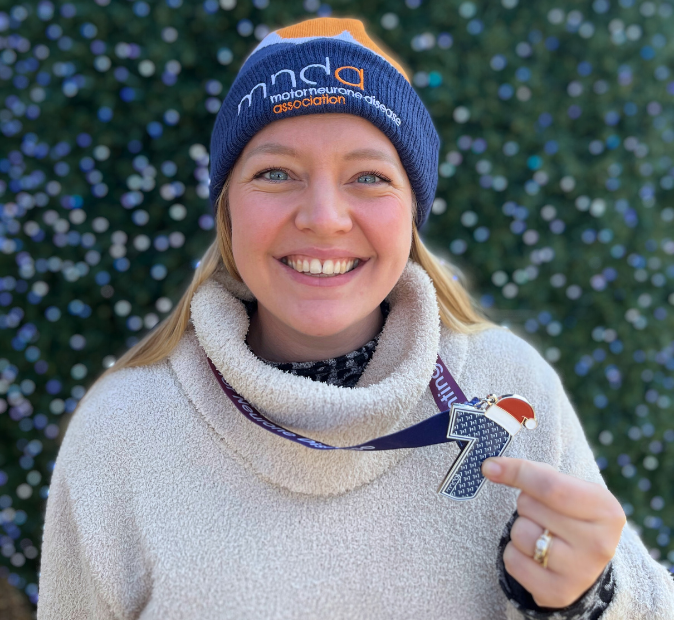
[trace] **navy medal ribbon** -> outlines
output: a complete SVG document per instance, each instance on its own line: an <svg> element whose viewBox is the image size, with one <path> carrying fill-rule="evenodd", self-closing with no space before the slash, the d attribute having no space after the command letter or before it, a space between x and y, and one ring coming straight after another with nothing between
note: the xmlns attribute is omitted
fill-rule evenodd
<svg viewBox="0 0 674 620"><path fill-rule="evenodd" d="M481 473L482 462L488 458L503 455L513 436L524 426L534 429L537 424L533 409L526 399L516 395L496 396L490 395L483 399L474 398L469 401L439 356L436 363L429 387L440 412L414 425L388 435L376 438L358 445L339 447L326 444L291 431L273 422L261 413L248 401L237 393L207 356L208 363L221 388L240 412L253 423L278 436L315 450L336 450L369 451L415 448L455 441L460 447L460 452L437 492L453 499L460 500L472 499L477 495L485 480Z"/></svg>

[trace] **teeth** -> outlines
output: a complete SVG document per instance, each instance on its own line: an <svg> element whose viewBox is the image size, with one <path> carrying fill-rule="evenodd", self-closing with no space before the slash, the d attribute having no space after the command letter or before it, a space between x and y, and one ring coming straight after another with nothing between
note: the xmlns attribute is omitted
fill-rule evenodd
<svg viewBox="0 0 674 620"><path fill-rule="evenodd" d="M323 263L318 259L306 259L286 257L280 260L300 273L310 273L317 276L320 275L330 276L343 274L350 271L359 264L359 259L340 259L336 260L328 259Z"/></svg>

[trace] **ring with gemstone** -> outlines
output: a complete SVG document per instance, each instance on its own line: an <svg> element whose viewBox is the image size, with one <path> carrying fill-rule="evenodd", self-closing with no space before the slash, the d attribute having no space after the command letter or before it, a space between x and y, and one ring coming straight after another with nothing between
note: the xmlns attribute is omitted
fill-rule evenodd
<svg viewBox="0 0 674 620"><path fill-rule="evenodd" d="M547 569L548 558L549 550L551 545L552 535L546 527L542 535L536 541L533 559Z"/></svg>

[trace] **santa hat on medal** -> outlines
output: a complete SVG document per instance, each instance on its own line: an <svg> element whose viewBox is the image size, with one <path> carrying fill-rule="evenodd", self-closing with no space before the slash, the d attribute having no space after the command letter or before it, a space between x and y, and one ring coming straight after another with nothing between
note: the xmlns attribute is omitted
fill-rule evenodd
<svg viewBox="0 0 674 620"><path fill-rule="evenodd" d="M532 406L527 399L521 396L513 394L509 394L500 397L496 403L489 405L485 411L485 416L491 419L509 432L513 436L517 434L523 426L530 430L536 428L538 424L534 410Z"/></svg>

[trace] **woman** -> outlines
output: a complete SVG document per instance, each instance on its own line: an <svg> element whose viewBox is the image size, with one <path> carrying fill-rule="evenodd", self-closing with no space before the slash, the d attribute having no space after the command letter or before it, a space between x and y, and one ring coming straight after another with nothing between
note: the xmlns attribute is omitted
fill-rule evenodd
<svg viewBox="0 0 674 620"><path fill-rule="evenodd" d="M674 586L666 570L652 560L602 480L575 413L555 372L526 342L481 317L459 282L425 249L416 232L428 216L437 180L438 135L400 65L371 41L358 20L326 18L303 22L268 35L244 64L219 113L211 144L211 196L217 218L217 240L206 252L185 295L165 322L123 357L88 393L71 421L56 462L46 514L38 618L411 618L673 618ZM334 446L353 446L411 426L438 413L431 383L439 356L466 396L520 393L534 405L540 427L514 436L507 457L486 461L483 470L489 480L475 499L457 503L434 492L459 450L454 443L387 451L323 450L302 446L297 434Z"/></svg>

